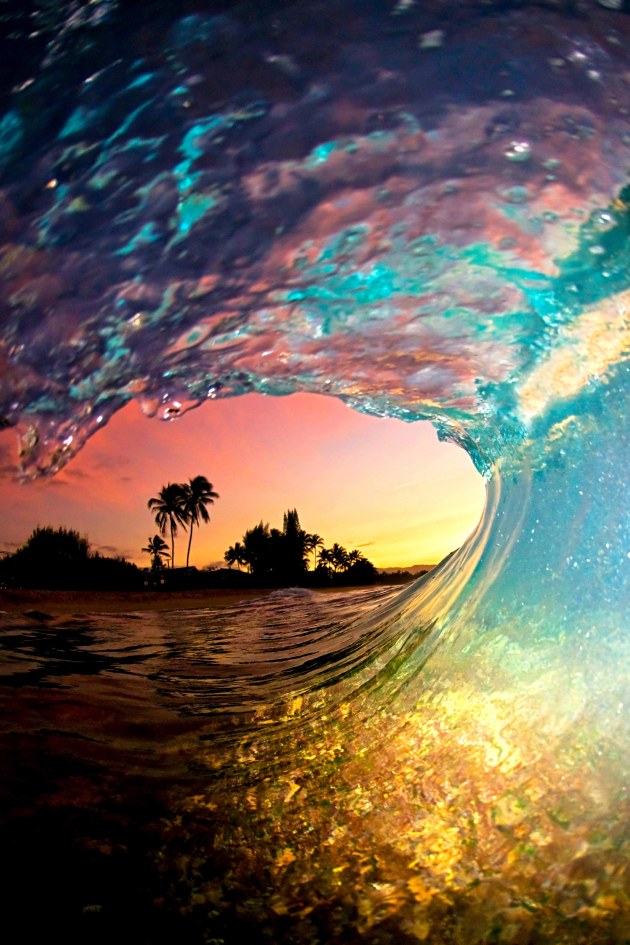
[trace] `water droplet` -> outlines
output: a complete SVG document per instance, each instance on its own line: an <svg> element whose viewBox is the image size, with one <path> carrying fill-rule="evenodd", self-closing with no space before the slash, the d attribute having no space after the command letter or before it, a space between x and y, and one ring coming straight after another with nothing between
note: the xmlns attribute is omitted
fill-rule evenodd
<svg viewBox="0 0 630 945"><path fill-rule="evenodd" d="M427 49L438 48L442 46L445 34L443 30L433 30L422 34L419 37L419 47L422 49Z"/></svg>
<svg viewBox="0 0 630 945"><path fill-rule="evenodd" d="M568 59L574 63L582 65L588 60L586 54L579 50L573 50L569 55Z"/></svg>
<svg viewBox="0 0 630 945"><path fill-rule="evenodd" d="M416 0L398 0L397 4L393 11L393 15L398 15L406 12L414 6Z"/></svg>
<svg viewBox="0 0 630 945"><path fill-rule="evenodd" d="M178 401L174 401L164 407L162 411L162 420L168 420L173 419L179 415L181 411L181 405Z"/></svg>
<svg viewBox="0 0 630 945"><path fill-rule="evenodd" d="M615 220L612 214L606 210L597 210L592 213L591 218L591 222L594 228L595 229L600 232L605 232L611 229L615 226Z"/></svg>
<svg viewBox="0 0 630 945"><path fill-rule="evenodd" d="M512 141L504 152L504 156L509 160L515 162L525 162L531 158L531 147L529 143L525 141Z"/></svg>
<svg viewBox="0 0 630 945"><path fill-rule="evenodd" d="M25 90L32 85L35 81L35 79L31 77L12 89L13 92L21 92Z"/></svg>
<svg viewBox="0 0 630 945"><path fill-rule="evenodd" d="M530 199L530 193L526 187L516 186L503 191L502 194L505 200L513 204L522 204L527 203Z"/></svg>

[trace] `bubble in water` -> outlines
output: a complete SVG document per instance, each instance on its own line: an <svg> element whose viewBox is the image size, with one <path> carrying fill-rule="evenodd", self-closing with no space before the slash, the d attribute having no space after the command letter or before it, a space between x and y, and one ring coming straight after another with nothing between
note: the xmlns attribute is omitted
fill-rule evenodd
<svg viewBox="0 0 630 945"><path fill-rule="evenodd" d="M531 147L529 143L525 141L512 141L503 153L508 160L515 162L525 162L531 158Z"/></svg>
<svg viewBox="0 0 630 945"><path fill-rule="evenodd" d="M422 49L427 49L438 48L443 45L444 35L445 35L443 30L436 29L427 32L420 35L419 40L419 47Z"/></svg>
<svg viewBox="0 0 630 945"><path fill-rule="evenodd" d="M501 195L508 202L514 204L523 204L528 202L531 196L529 191L526 187L517 186L504 190Z"/></svg>
<svg viewBox="0 0 630 945"><path fill-rule="evenodd" d="M615 226L615 219L612 213L606 210L598 210L593 212L590 222L597 231L601 232L605 232L611 229Z"/></svg>

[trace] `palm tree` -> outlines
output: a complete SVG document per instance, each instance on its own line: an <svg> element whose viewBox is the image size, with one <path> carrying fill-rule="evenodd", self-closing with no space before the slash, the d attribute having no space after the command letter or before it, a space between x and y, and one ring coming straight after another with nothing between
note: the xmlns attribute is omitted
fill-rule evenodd
<svg viewBox="0 0 630 945"><path fill-rule="evenodd" d="M189 568L189 559L194 525L199 525L199 519L206 523L211 519L206 506L213 503L215 498L219 497L218 493L214 492L212 485L204 475L197 475L181 487L183 495L183 507L185 520L190 526L189 538L186 561L186 567Z"/></svg>
<svg viewBox="0 0 630 945"><path fill-rule="evenodd" d="M347 566L348 568L358 563L362 562L366 560L362 553L358 549L354 549L347 553Z"/></svg>
<svg viewBox="0 0 630 945"><path fill-rule="evenodd" d="M332 558L331 556L332 552L324 547L322 547L319 552L319 565L323 567L328 573L331 563L332 565Z"/></svg>
<svg viewBox="0 0 630 945"><path fill-rule="evenodd" d="M348 564L347 557L348 559L348 554L345 548L337 543L334 543L330 551L330 560L336 573L340 570L344 570Z"/></svg>
<svg viewBox="0 0 630 945"><path fill-rule="evenodd" d="M313 534L307 534L305 537L305 546L308 551L312 551L314 554L313 565L313 569L316 569L317 557L317 549L323 547L323 540L319 534L315 533Z"/></svg>
<svg viewBox="0 0 630 945"><path fill-rule="evenodd" d="M168 546L160 535L156 534L154 537L149 537L147 545L140 550L148 553L151 557L151 566L152 570L160 570L163 566L163 557L169 558L167 551Z"/></svg>
<svg viewBox="0 0 630 945"><path fill-rule="evenodd" d="M148 508L154 513L156 523L162 535L166 535L167 527L170 528L171 542L171 568L174 568L174 540L179 524L185 528L186 519L183 489L182 485L177 483L169 483L160 490L157 496L148 500Z"/></svg>
<svg viewBox="0 0 630 945"><path fill-rule="evenodd" d="M248 562L246 551L243 545L239 542L237 542L234 547L235 555L235 560L240 570L240 566L247 566Z"/></svg>
<svg viewBox="0 0 630 945"><path fill-rule="evenodd" d="M245 549L240 542L236 542L234 545L229 547L225 553L224 559L230 567L235 563L240 571L241 565L247 565L247 558Z"/></svg>

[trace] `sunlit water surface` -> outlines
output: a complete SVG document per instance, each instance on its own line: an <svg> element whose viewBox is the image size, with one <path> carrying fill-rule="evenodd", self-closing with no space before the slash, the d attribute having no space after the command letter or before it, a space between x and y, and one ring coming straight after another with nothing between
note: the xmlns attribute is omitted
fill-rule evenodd
<svg viewBox="0 0 630 945"><path fill-rule="evenodd" d="M606 748L600 732L564 750L559 739L530 735L513 721L520 711L518 690L481 691L459 674L452 689L408 687L422 663L432 628L410 621L410 610L436 577L429 576L415 589L371 589L333 593L291 589L223 609L48 618L5 614L1 620L2 782L2 835L8 865L7 908L27 941L58 927L69 941L133 941L236 942L249 935L253 941L346 942L625 941L628 796L622 772L584 760Z"/></svg>

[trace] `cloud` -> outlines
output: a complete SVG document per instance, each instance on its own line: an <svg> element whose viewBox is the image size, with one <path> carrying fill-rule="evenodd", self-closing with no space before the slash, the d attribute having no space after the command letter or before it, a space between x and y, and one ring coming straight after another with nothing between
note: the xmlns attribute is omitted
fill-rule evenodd
<svg viewBox="0 0 630 945"><path fill-rule="evenodd" d="M128 561L133 561L137 554L128 548L117 548L116 545L101 545L93 544L92 548L96 551L100 552L100 554L105 555L109 558L124 558Z"/></svg>
<svg viewBox="0 0 630 945"><path fill-rule="evenodd" d="M104 472L110 475L112 467L110 455L101 457L92 457L90 461L91 466L97 473ZM116 470L131 466L131 460L129 456L126 456L123 450L116 453Z"/></svg>
<svg viewBox="0 0 630 945"><path fill-rule="evenodd" d="M134 558L134 553L128 549L122 549L116 546L94 543L91 542L90 544L93 551L95 551L105 556L118 558L119 557L129 560Z"/></svg>
<svg viewBox="0 0 630 945"><path fill-rule="evenodd" d="M221 559L222 560L217 560L213 561L206 565L201 566L204 568L227 568L227 564L225 560Z"/></svg>
<svg viewBox="0 0 630 945"><path fill-rule="evenodd" d="M109 554L119 554L117 547L109 545L98 544L98 545L94 546L101 552Z"/></svg>

